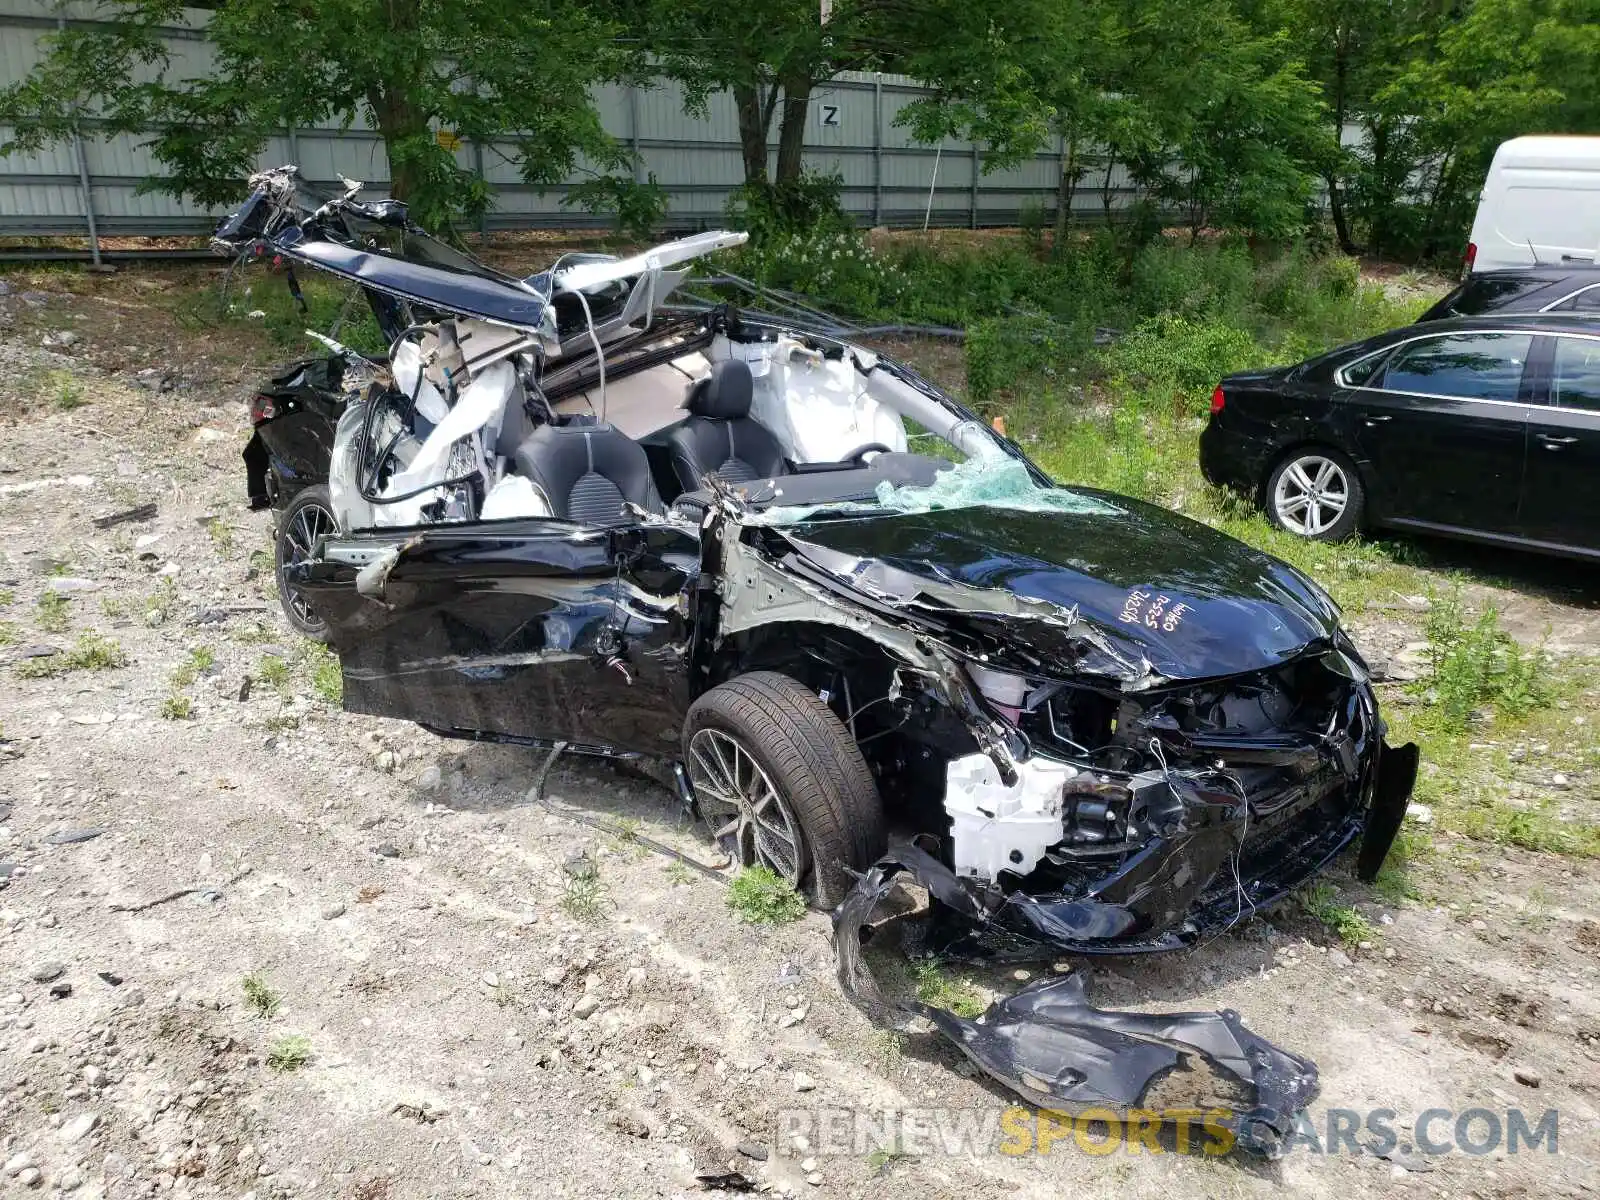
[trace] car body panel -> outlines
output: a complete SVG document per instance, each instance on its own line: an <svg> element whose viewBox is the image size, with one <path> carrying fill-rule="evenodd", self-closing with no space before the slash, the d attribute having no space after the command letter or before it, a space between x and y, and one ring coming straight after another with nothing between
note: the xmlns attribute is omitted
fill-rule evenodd
<svg viewBox="0 0 1600 1200"><path fill-rule="evenodd" d="M926 582L955 581L976 589L996 589L1069 611L1115 648L1122 661L1145 664L1160 679L1200 679L1277 665L1314 642L1331 640L1337 626L1337 612L1321 590L1292 568L1202 524L1153 505L1084 489L1084 494L1106 499L1107 513L1051 513L980 507L859 519L821 521L789 530L793 538L896 570ZM1082 669L1078 661L1057 663L1061 669ZM1050 663L1025 665L1048 672Z"/></svg>
<svg viewBox="0 0 1600 1200"><path fill-rule="evenodd" d="M330 542L322 562L304 567L298 581L328 620L331 642L344 667L346 709L411 720L442 732L469 732L569 742L633 753L671 753L687 707L691 585L698 573L699 547L695 538L673 528L596 530L562 522L521 520L407 531Z"/></svg>
<svg viewBox="0 0 1600 1200"><path fill-rule="evenodd" d="M1600 336L1584 337L1573 334L1546 335L1536 340L1533 366L1538 371L1541 403L1528 409L1527 470L1519 517L1520 532L1529 538L1564 544L1579 536L1600 509L1600 415L1594 383L1583 407L1562 395L1559 367L1555 360L1559 346L1579 348L1592 364L1600 364ZM1589 381L1594 381L1600 374L1591 364Z"/></svg>
<svg viewBox="0 0 1600 1200"><path fill-rule="evenodd" d="M281 366L258 390L257 409L266 401L272 405L272 416L256 421L252 436L244 452L247 469L247 488L252 507L283 508L305 487L326 483L335 430L345 405L341 378L344 368L343 357L322 355Z"/></svg>

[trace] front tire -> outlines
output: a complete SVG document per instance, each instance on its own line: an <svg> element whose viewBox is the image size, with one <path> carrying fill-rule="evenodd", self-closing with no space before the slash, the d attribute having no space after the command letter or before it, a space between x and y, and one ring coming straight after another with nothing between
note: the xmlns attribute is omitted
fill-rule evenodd
<svg viewBox="0 0 1600 1200"><path fill-rule="evenodd" d="M310 639L325 643L328 637L328 624L311 606L303 593L290 586L286 579L286 568L310 558L319 539L336 531L336 522L332 512L330 494L325 486L317 485L300 490L280 516L275 534L274 569L280 603L287 618L296 631Z"/></svg>
<svg viewBox="0 0 1600 1200"><path fill-rule="evenodd" d="M701 696L689 709L684 728L684 759L702 811L718 839L744 867L767 866L825 909L838 903L852 884L847 868L862 872L884 851L886 840L882 803L869 768L845 726L821 699L792 677L774 672L756 672L732 678Z"/></svg>
<svg viewBox="0 0 1600 1200"><path fill-rule="evenodd" d="M1349 458L1338 451L1321 447L1303 447L1286 456L1271 473L1265 491L1265 505L1270 522L1285 531L1310 540L1341 541L1353 536L1361 527L1365 503L1364 491L1358 472Z"/></svg>

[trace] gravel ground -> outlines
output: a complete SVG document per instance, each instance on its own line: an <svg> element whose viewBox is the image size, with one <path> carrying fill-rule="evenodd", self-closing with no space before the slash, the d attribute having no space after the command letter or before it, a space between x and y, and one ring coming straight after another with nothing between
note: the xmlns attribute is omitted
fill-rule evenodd
<svg viewBox="0 0 1600 1200"><path fill-rule="evenodd" d="M1378 931L1362 950L1290 908L1183 955L1086 965L1098 1003L1151 1008L1236 1008L1254 1030L1319 1062L1323 1087L1310 1121L1325 1132L1330 1109L1393 1109L1403 1137L1426 1108L1559 1111L1559 1153L1379 1157L1297 1151L1275 1163L1163 1153L1086 1154L1066 1140L1047 1153L822 1154L777 1141L782 1111L835 1105L871 1112L930 1106L994 1113L1011 1102L928 1034L888 1037L839 996L822 915L777 929L739 924L720 884L674 867L625 836L633 830L705 853L678 824L670 792L601 763L559 763L541 805L527 795L540 755L444 741L402 724L346 714L327 702L322 660L281 622L263 564L269 519L244 511L239 456L259 354L175 325L127 279L0 298L0 600L0 853L0 1148L0 1195L302 1197L695 1196L698 1173L736 1168L763 1189L818 1197L1236 1196L1289 1190L1315 1196L1592 1196L1597 1182L1600 896L1593 863L1488 846L1434 883L1460 903L1387 903L1338 872L1332 877ZM30 678L39 647L74 649L86 632L107 639L79 671ZM1541 601L1566 628L1590 632L1593 611ZM149 501L157 516L100 530L93 520ZM1398 624L1360 632L1397 643L1417 636ZM41 348L41 331L77 334L59 353ZM584 824L577 815L624 822L620 838Z"/></svg>

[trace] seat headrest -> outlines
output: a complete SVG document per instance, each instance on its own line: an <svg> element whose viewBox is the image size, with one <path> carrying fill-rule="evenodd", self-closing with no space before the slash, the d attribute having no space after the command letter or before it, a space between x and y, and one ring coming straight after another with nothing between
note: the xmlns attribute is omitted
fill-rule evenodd
<svg viewBox="0 0 1600 1200"><path fill-rule="evenodd" d="M716 363L707 378L698 381L690 387L685 406L696 416L727 420L749 417L753 395L753 376L749 365L744 360L730 359Z"/></svg>

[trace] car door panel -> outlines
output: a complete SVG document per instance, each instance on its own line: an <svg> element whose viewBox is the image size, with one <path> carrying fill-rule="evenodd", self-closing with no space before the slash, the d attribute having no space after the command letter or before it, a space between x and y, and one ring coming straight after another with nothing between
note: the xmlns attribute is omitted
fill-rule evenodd
<svg viewBox="0 0 1600 1200"><path fill-rule="evenodd" d="M1600 551L1600 532L1593 517L1600 502L1600 338L1572 335L1543 336L1547 403L1531 411L1529 435L1529 465L1522 500L1522 535L1535 540Z"/></svg>
<svg viewBox="0 0 1600 1200"><path fill-rule="evenodd" d="M443 732L552 740L640 753L659 753L676 743L687 706L688 604L699 561L698 539L684 529L662 526L596 530L557 522L517 521L362 536L328 544L321 559L302 568L303 587L330 625L330 642L341 658L346 709L411 720Z"/></svg>
<svg viewBox="0 0 1600 1200"><path fill-rule="evenodd" d="M1379 519L1506 533L1515 531L1526 451L1528 410L1521 383L1532 335L1471 334L1418 339L1416 347L1401 347L1365 385L1344 390L1350 435L1376 492L1372 498ZM1501 361L1475 379L1458 368L1500 354ZM1457 386L1468 395L1429 394Z"/></svg>

